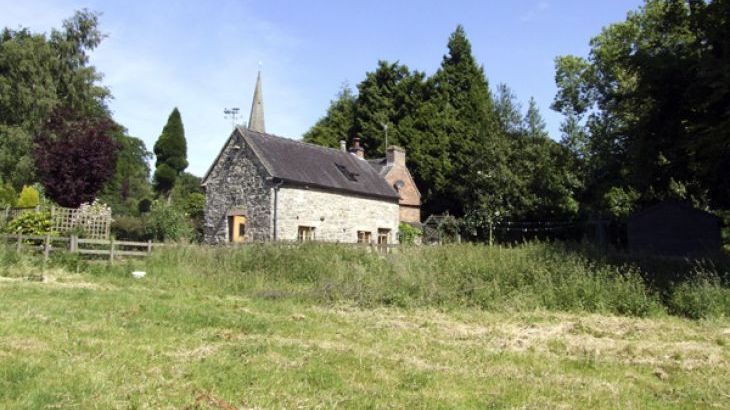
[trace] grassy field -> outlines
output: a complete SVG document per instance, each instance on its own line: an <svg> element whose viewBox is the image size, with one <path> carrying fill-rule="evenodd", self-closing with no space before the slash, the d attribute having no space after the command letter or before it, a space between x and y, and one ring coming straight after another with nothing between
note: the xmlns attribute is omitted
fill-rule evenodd
<svg viewBox="0 0 730 410"><path fill-rule="evenodd" d="M663 295L644 286L633 267L616 267L575 256L564 250L538 244L510 250L468 246L409 250L384 257L353 249L334 247L207 249L192 246L168 249L148 259L107 266L63 257L45 267L34 258L0 250L0 408L319 408L340 407L455 408L551 407L582 408L730 408L730 321L724 312L728 289L705 272L700 281L686 282ZM706 318L695 320L670 314L679 308L702 313ZM721 299L710 309L686 308L710 296ZM129 274L132 269L145 269L149 275L137 281Z"/></svg>

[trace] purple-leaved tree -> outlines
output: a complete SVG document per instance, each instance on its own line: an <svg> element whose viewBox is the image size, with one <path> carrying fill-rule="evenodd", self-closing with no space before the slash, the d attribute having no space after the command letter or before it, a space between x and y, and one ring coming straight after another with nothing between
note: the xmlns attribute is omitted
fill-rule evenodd
<svg viewBox="0 0 730 410"><path fill-rule="evenodd" d="M85 202L93 201L106 182L113 176L119 147L111 135L116 124L110 118L94 116L84 116L68 108L57 108L48 118L35 138L34 155L37 173L49 197L61 206L74 208Z"/></svg>

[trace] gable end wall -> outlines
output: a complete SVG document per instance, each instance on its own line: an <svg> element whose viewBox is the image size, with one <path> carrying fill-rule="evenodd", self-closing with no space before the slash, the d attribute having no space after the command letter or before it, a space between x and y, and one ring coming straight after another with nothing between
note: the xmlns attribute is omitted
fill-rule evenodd
<svg viewBox="0 0 730 410"><path fill-rule="evenodd" d="M212 169L206 184L206 203L204 228L205 242L213 244L224 243L228 241L228 214L233 211L239 212L247 218L245 241L267 241L271 239L271 212L273 207L271 193L273 185L271 181L267 180L268 173L255 156L251 149L238 134L234 134L227 143L217 162ZM234 149L235 145L241 149Z"/></svg>

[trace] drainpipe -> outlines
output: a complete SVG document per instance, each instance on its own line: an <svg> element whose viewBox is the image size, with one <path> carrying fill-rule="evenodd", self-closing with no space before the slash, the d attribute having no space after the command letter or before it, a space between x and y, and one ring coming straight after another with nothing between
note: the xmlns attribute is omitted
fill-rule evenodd
<svg viewBox="0 0 730 410"><path fill-rule="evenodd" d="M278 206L278 192L284 181L278 178L273 178L274 186L273 185L274 195L274 199L273 222L273 242L278 240L277 230Z"/></svg>

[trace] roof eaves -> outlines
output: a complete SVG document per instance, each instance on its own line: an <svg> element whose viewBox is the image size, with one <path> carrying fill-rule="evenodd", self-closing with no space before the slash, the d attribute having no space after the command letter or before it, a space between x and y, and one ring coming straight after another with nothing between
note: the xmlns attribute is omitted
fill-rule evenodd
<svg viewBox="0 0 730 410"><path fill-rule="evenodd" d="M312 187L328 191L340 192L352 194L364 197L386 199L397 201L399 200L399 196L396 192L394 195L387 195L360 191L343 188L332 187L314 183L304 182L299 181L286 178L279 178L283 181L290 184L303 187Z"/></svg>

